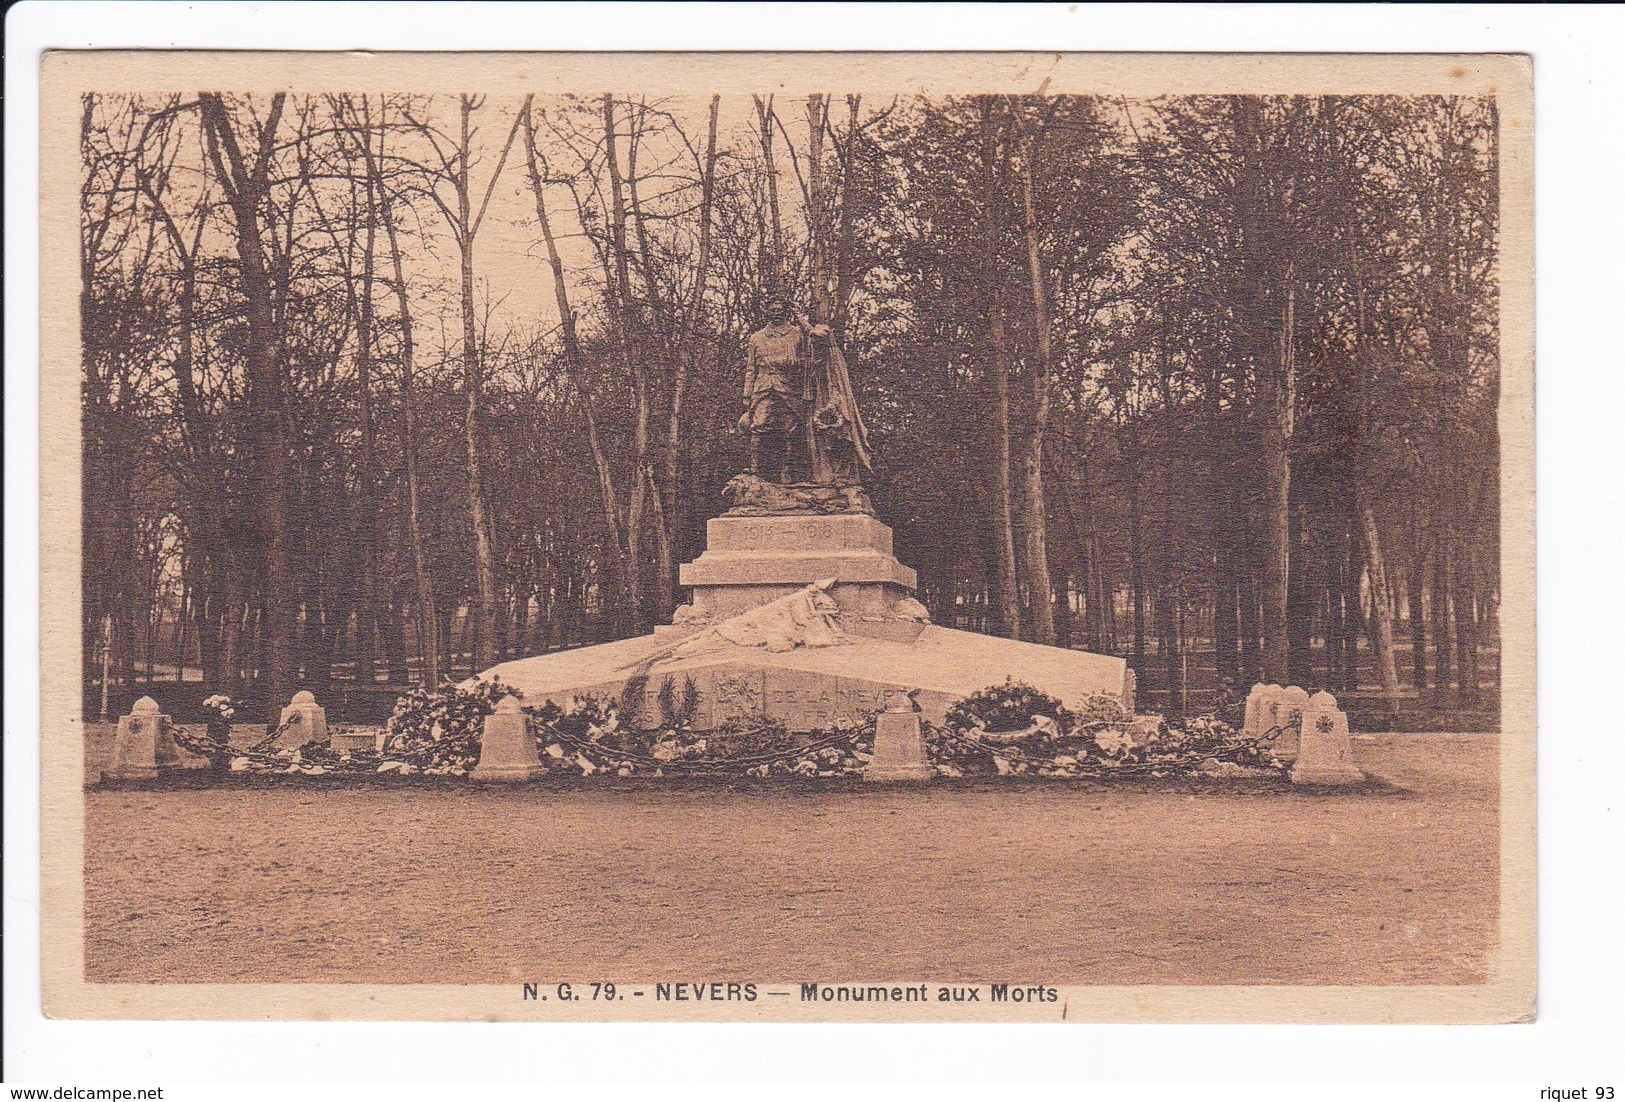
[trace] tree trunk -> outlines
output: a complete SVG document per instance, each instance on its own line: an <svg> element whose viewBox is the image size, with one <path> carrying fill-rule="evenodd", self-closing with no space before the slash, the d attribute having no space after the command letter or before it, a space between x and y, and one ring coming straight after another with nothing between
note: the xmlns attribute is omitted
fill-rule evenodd
<svg viewBox="0 0 1625 1102"><path fill-rule="evenodd" d="M1434 625L1435 687L1441 698L1448 697L1455 681L1454 656L1456 637L1451 591L1451 551L1448 540L1442 533L1435 546L1435 565L1432 595L1432 609Z"/></svg>
<svg viewBox="0 0 1625 1102"><path fill-rule="evenodd" d="M1013 639L1020 638L1021 622L1015 546L1009 382L1011 363L1003 306L1003 268L1000 259L998 210L1003 189L999 164L997 135L993 118L993 96L980 98L982 150L982 251L988 279L988 315L990 350L990 370L994 392L993 410L997 448L994 480L996 575L994 606L997 633Z"/></svg>
<svg viewBox="0 0 1625 1102"><path fill-rule="evenodd" d="M476 671L495 664L494 630L497 613L497 601L492 533L486 507L479 441L484 366L478 333L474 289L474 256L476 225L471 205L470 180L472 99L466 95L460 98L460 157L455 180L459 222L460 294L465 392L464 440L466 461L468 508L473 535L477 593L472 603L472 662Z"/></svg>
<svg viewBox="0 0 1625 1102"><path fill-rule="evenodd" d="M1240 236L1238 279L1244 293L1239 353L1249 361L1257 376L1263 499L1258 519L1262 557L1258 596L1262 645L1261 680L1287 685L1291 679L1288 616L1290 485L1290 444L1293 431L1295 294L1294 273L1276 224L1280 220L1268 194L1275 165L1261 115L1260 99L1250 96L1231 96L1229 102L1236 147L1236 229ZM1276 325L1280 328L1272 357L1268 334ZM1266 290L1273 286L1278 296L1273 304Z"/></svg>
<svg viewBox="0 0 1625 1102"><path fill-rule="evenodd" d="M414 381L415 367L414 323L394 216L394 203L392 195L383 203L383 221L389 246L400 333L401 401L400 437L406 476L406 522L411 552L416 601L416 631L422 684L431 690L439 688L443 673L440 644L439 616L425 552L418 463ZM369 141L364 143L369 175L378 178L378 166ZM379 155L383 153L383 133L381 129Z"/></svg>
<svg viewBox="0 0 1625 1102"><path fill-rule="evenodd" d="M1477 703L1479 692L1477 681L1475 605L1476 597L1473 591L1470 556L1464 541L1460 551L1452 557L1452 617L1454 621L1457 653L1458 700L1466 704Z"/></svg>
<svg viewBox="0 0 1625 1102"><path fill-rule="evenodd" d="M1213 555L1213 588L1214 592L1213 643L1215 654L1216 677L1221 685L1229 685L1238 692L1248 687L1241 684L1239 625L1237 591L1234 575L1233 550L1230 544L1231 535L1228 526L1221 526L1217 536L1219 544Z"/></svg>
<svg viewBox="0 0 1625 1102"><path fill-rule="evenodd" d="M1156 614L1160 657L1162 656L1168 696L1168 712L1178 712L1177 703L1182 649L1180 635L1180 627L1177 620L1174 583L1167 577L1159 581L1154 600Z"/></svg>
<svg viewBox="0 0 1625 1102"><path fill-rule="evenodd" d="M1344 613L1340 675L1340 692L1356 692L1359 687L1359 636L1364 633L1364 620L1361 597L1361 582L1363 571L1363 557L1358 529L1358 517L1350 516L1344 547L1345 555L1341 592L1342 606Z"/></svg>
<svg viewBox="0 0 1625 1102"><path fill-rule="evenodd" d="M827 102L822 94L809 95L806 109L808 125L807 184L807 218L809 233L809 271L811 294L811 320L816 324L830 324L833 313L830 279L829 229L827 222L828 207L823 166L823 146L827 115Z"/></svg>
<svg viewBox="0 0 1625 1102"><path fill-rule="evenodd" d="M1217 507L1214 529L1214 548L1211 554L1212 586L1214 598L1212 633L1216 679L1220 687L1239 693L1248 689L1241 682L1239 626L1236 580L1237 542L1241 539L1236 518L1244 514L1238 506L1234 463L1226 437L1220 369L1215 358L1204 373L1203 403L1207 473L1207 494Z"/></svg>
<svg viewBox="0 0 1625 1102"><path fill-rule="evenodd" d="M1238 597L1241 645L1240 650L1244 683L1251 684L1265 680L1259 645L1259 588L1258 571L1250 569L1238 580Z"/></svg>
<svg viewBox="0 0 1625 1102"><path fill-rule="evenodd" d="M1146 657L1146 602L1140 468L1139 446L1134 442L1128 450L1128 462L1129 546L1133 636L1133 664L1138 669L1143 669ZM1128 432L1132 436L1135 430L1131 427Z"/></svg>
<svg viewBox="0 0 1625 1102"><path fill-rule="evenodd" d="M247 307L248 323L245 353L252 410L248 447L254 458L250 496L258 506L264 621L262 636L264 677L261 686L269 721L275 723L291 686L295 606L288 550L289 441L286 420L281 341L275 321L271 280L261 236L260 208L266 197L275 134L286 98L284 92L273 95L267 119L256 136L258 145L252 165L245 158L223 99L219 93L200 93L199 104L213 156L233 214L241 287Z"/></svg>
<svg viewBox="0 0 1625 1102"><path fill-rule="evenodd" d="M1365 388L1367 325L1365 286L1357 265L1351 263L1356 293L1356 346L1353 362L1352 409L1346 412L1352 424L1349 478L1353 485L1355 505L1371 592L1373 614L1369 623L1368 633L1374 649L1378 675L1387 702L1390 719L1397 719L1400 707L1398 675L1393 647L1392 604L1379 533L1366 480L1368 431Z"/></svg>
<svg viewBox="0 0 1625 1102"><path fill-rule="evenodd" d="M1289 534L1292 567L1288 580L1288 630L1290 653L1290 666L1296 679L1305 683L1314 667L1312 631L1316 601L1310 568L1309 522L1301 500L1291 511Z"/></svg>
<svg viewBox="0 0 1625 1102"><path fill-rule="evenodd" d="M563 362L566 374L581 406L589 452L598 478L601 510L606 528L616 551L610 570L612 588L618 590L610 599L617 604L624 602L627 582L626 542L622 527L621 510L610 463L604 447L596 414L586 380L586 364L569 295L563 264L545 201L544 181L536 155L535 129L532 114L532 97L527 96L520 111L526 138L527 166L539 223L543 236L553 283L555 301L560 317L560 329L564 352Z"/></svg>
<svg viewBox="0 0 1625 1102"><path fill-rule="evenodd" d="M372 376L374 333L374 296L377 211L376 181L370 172L365 181L366 199L361 281L356 323L358 399L362 418L362 437L360 457L360 486L356 546L368 549L358 564L362 576L357 590L355 675L360 682L370 685L375 678L377 646L379 638L379 585L380 557L375 549L378 536L380 482L377 471L378 444L374 411ZM370 134L361 134L363 144L370 144Z"/></svg>
<svg viewBox="0 0 1625 1102"><path fill-rule="evenodd" d="M1179 622L1179 586L1173 555L1175 545L1174 512L1171 489L1173 482L1172 477L1164 483L1163 510L1159 559L1163 568L1156 592L1156 600L1160 639L1159 648L1163 658L1169 696L1169 712L1182 712L1177 705L1183 651L1182 628ZM1172 402L1168 401L1165 408L1172 408Z"/></svg>
<svg viewBox="0 0 1625 1102"><path fill-rule="evenodd" d="M650 400L648 384L640 358L649 352L637 308L632 300L628 260L627 210L617 149L613 97L606 93L602 99L605 162L610 176L609 243L614 279L607 296L611 319L626 370L631 378L634 394L633 463L629 486L625 531L627 563L625 573L628 625L634 632L644 627L646 612L643 591L643 522L647 499L644 472L648 462Z"/></svg>
<svg viewBox="0 0 1625 1102"><path fill-rule="evenodd" d="M1081 549L1086 556L1084 579L1085 623L1086 647L1093 652L1105 653L1108 648L1106 629L1106 618L1109 613L1102 569L1100 562L1100 544L1097 529L1090 470L1080 456L1079 481L1081 489L1080 506L1083 513Z"/></svg>
<svg viewBox="0 0 1625 1102"><path fill-rule="evenodd" d="M1390 719L1398 718L1400 691L1393 645L1392 608L1385 564L1381 550L1380 537L1368 494L1361 488L1356 471L1356 497L1367 575L1369 579L1372 599L1372 611L1370 633L1378 668L1379 680L1388 703Z"/></svg>
<svg viewBox="0 0 1625 1102"><path fill-rule="evenodd" d="M230 576L221 589L221 606L219 654L219 679L224 690L229 695L240 695L243 685L243 667L241 639L247 613L240 587Z"/></svg>
<svg viewBox="0 0 1625 1102"><path fill-rule="evenodd" d="M1265 502L1264 525L1265 558L1262 589L1263 680L1284 685L1291 683L1290 640L1287 620L1290 552L1290 442L1293 430L1295 290L1290 284L1286 288L1278 361L1273 370L1266 370L1262 450L1265 479Z"/></svg>
<svg viewBox="0 0 1625 1102"><path fill-rule="evenodd" d="M1427 658L1428 635L1425 617L1423 584L1424 566L1418 552L1410 560L1406 590L1406 603L1412 653L1412 669L1413 687L1421 699L1429 688Z"/></svg>
<svg viewBox="0 0 1625 1102"><path fill-rule="evenodd" d="M851 296L854 288L853 251L855 213L859 191L861 161L858 156L859 129L858 124L860 95L847 95L848 112L847 141L842 161L842 171L835 279L836 283L834 310L831 322L836 340L844 346L847 338Z"/></svg>
<svg viewBox="0 0 1625 1102"><path fill-rule="evenodd" d="M675 562L673 552L674 535L667 523L660 486L655 478L650 453L653 447L650 429L653 407L648 365L655 362L657 375L663 373L662 365L671 351L670 343L663 344L654 334L655 327L640 320L635 330L640 336L634 381L638 399L638 418L635 439L637 461L647 496L638 495L632 500L633 511L640 516L646 507L653 513L656 559L656 587L654 621L663 622L674 609ZM630 126L625 182L627 203L623 223L629 221L637 237L642 281L642 300L651 315L663 329L683 331L683 306L667 307L655 275L655 260L640 197L637 164L640 149L645 105L640 101ZM682 372L686 347L676 348L675 372ZM607 140L612 177L615 166L613 139ZM625 305L628 313L637 308L629 298ZM617 237L624 246L625 234L623 230ZM648 620L640 620L637 626L644 627Z"/></svg>
<svg viewBox="0 0 1625 1102"><path fill-rule="evenodd" d="M766 180L771 238L765 236L762 245L764 255L759 262L758 293L763 293L770 287L776 294L783 294L785 254L774 152L773 133L774 114L771 95L765 101L757 95L754 99L757 110L764 170ZM767 249L771 240L771 252Z"/></svg>
<svg viewBox="0 0 1625 1102"><path fill-rule="evenodd" d="M1027 586L1031 603L1033 640L1043 645L1055 644L1053 597L1047 552L1045 494L1043 467L1045 439L1050 413L1050 379L1053 363L1047 281L1042 262L1034 196L1033 165L1037 141L1028 134L1022 156L1023 227L1027 255L1038 360L1031 372L1033 409L1031 428L1022 461L1025 551Z"/></svg>
<svg viewBox="0 0 1625 1102"><path fill-rule="evenodd" d="M699 241L693 288L684 320L684 346L680 351L674 383L665 455L664 512L670 538L662 543L658 600L663 610L668 612L675 606L676 566L673 549L683 549L687 512L684 499L677 491L684 443L682 414L690 370L702 361L702 349L707 343L704 309L712 240L711 220L714 193L720 95L713 94L710 105L706 153L702 169Z"/></svg>

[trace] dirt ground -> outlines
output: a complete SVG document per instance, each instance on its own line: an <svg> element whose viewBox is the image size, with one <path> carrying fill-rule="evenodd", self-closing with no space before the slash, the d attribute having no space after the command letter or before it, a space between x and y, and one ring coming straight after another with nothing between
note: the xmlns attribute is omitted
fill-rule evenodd
<svg viewBox="0 0 1625 1102"><path fill-rule="evenodd" d="M926 978L943 981L1091 984L1458 984L1484 981L1497 919L1497 737L1431 734L1356 739L1361 766L1396 787L1341 795L1291 790L1092 789L1063 783L895 790L690 787L486 788L455 781L407 786L229 785L191 789L86 789L86 977L94 982L250 982L507 983L548 980L846 982Z"/></svg>

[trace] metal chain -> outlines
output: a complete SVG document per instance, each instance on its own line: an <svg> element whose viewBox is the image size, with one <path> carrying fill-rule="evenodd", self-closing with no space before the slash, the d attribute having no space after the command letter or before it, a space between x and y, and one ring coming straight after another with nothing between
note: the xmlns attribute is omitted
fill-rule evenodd
<svg viewBox="0 0 1625 1102"><path fill-rule="evenodd" d="M601 754L618 764L627 761L652 769L699 774L729 773L765 764L769 765L804 758L834 745L851 739L851 732L835 732L822 739L806 745L785 748L781 750L728 758L691 758L666 761L635 751L611 752L601 744L554 729L550 733L554 739L584 754Z"/></svg>
<svg viewBox="0 0 1625 1102"><path fill-rule="evenodd" d="M616 750L582 736L546 727L537 733L574 751L598 769L610 769L629 763L643 770L699 776L730 776L765 765L786 764L806 759L824 750L843 744L849 749L862 728L832 732L810 743L730 758L679 758L668 761L628 748ZM250 747L240 748L193 736L182 726L171 723L165 728L180 747L211 760L229 755L233 760L245 759L257 772L303 766L318 767L329 773L372 773L382 762L397 761L421 768L433 761L433 750L412 752L403 748L393 752L350 751L347 755L329 757L331 751L312 743L290 751L273 752L269 749L286 728L281 725ZM1057 765L1053 758L1038 757L1013 745L992 745L961 729L949 726L932 729L959 745L1030 769L1075 770L1071 775L1096 779L1149 774L1210 759L1233 762L1268 748L1292 725L1274 726L1256 738L1225 741L1222 745L1143 760L1123 760L1115 766L1085 765L1086 757L1073 766ZM292 757L314 750L315 760L292 761Z"/></svg>
<svg viewBox="0 0 1625 1102"><path fill-rule="evenodd" d="M1079 776L1102 778L1109 776L1138 775L1211 759L1234 762L1245 754L1256 751L1274 742L1288 727L1271 728L1257 739L1241 740L1202 750L1192 750L1158 759L1122 762L1117 766L1085 768L1081 760L1076 767L1057 766L1053 758L1039 758L1011 746L989 744L956 727L938 728L951 739L977 751L1032 768L1053 769L1077 768Z"/></svg>

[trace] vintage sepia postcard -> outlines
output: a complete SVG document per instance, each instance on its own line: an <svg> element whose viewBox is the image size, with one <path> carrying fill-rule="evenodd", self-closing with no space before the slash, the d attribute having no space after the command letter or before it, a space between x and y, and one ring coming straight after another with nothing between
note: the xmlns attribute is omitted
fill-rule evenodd
<svg viewBox="0 0 1625 1102"><path fill-rule="evenodd" d="M1529 59L1505 55L844 54L470 54L55 51L44 58L42 239L44 976L46 1013L56 1017L627 1021L1516 1022L1535 1016L1532 103Z"/></svg>

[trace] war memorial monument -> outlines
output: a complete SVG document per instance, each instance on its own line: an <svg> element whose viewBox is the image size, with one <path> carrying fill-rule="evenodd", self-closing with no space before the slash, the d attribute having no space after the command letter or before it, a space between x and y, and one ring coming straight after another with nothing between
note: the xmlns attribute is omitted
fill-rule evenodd
<svg viewBox="0 0 1625 1102"><path fill-rule="evenodd" d="M699 695L693 727L700 730L767 717L793 732L816 730L882 710L899 690L912 694L925 720L939 724L955 701L1010 678L1035 686L1072 709L1106 696L1134 715L1134 674L1121 658L949 629L933 624L925 607L912 597L916 573L893 555L892 530L877 517L860 477L871 466L867 436L841 349L826 326L811 324L781 298L766 303L767 323L748 340L742 428L750 433L751 468L727 484L727 511L708 521L706 551L679 571L692 600L677 609L672 622L636 638L506 662L479 675L511 687L529 705L566 703L571 697L616 697L632 678L691 680Z"/></svg>

